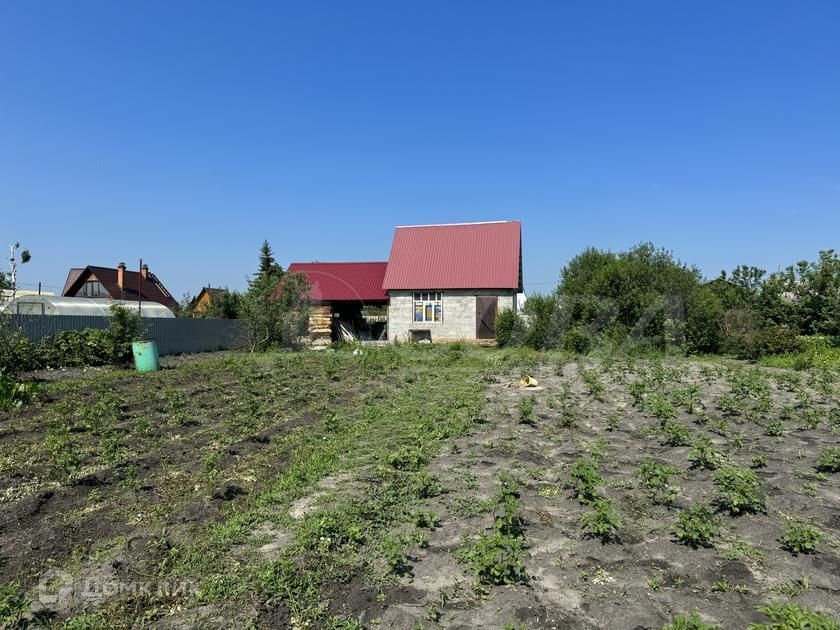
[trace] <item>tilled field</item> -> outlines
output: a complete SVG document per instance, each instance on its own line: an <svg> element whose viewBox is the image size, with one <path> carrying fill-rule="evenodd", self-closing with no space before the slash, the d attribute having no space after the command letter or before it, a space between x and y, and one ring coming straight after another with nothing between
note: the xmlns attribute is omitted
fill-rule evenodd
<svg viewBox="0 0 840 630"><path fill-rule="evenodd" d="M89 378L45 385L34 404L0 414L0 624L66 627L373 627L660 628L685 614L686 628L739 628L808 613L828 629L840 611L840 405L837 372L769 370L738 364L677 360L598 361L452 345L448 347L394 347L348 351L228 357L185 364L151 375L106 371ZM524 372L540 380L536 388L518 387Z"/></svg>

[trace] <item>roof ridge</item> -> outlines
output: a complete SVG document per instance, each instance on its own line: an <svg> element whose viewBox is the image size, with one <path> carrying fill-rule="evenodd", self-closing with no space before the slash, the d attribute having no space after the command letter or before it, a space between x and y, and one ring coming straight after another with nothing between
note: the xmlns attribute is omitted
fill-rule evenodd
<svg viewBox="0 0 840 630"><path fill-rule="evenodd" d="M455 226L478 225L493 224L514 223L521 222L517 219L510 220L504 220L482 221L471 222L427 224L405 225L399 225L395 228L435 227L450 227Z"/></svg>

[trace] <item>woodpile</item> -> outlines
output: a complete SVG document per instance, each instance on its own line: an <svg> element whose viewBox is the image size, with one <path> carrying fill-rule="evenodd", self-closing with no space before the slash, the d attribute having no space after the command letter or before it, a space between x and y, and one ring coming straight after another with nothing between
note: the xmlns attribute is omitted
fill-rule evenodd
<svg viewBox="0 0 840 630"><path fill-rule="evenodd" d="M331 343L332 325L332 314L330 306L312 306L309 316L309 331L313 344Z"/></svg>

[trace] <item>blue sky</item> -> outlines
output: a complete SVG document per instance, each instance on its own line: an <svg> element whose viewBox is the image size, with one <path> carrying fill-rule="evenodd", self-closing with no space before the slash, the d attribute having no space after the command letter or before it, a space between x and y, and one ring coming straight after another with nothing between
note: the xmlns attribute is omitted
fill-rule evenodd
<svg viewBox="0 0 840 630"><path fill-rule="evenodd" d="M840 3L836 2L351 2L37 2L10 0L0 4L0 209L3 243L17 239L34 254L19 280L60 289L69 266L147 262L177 296L207 284L242 288L256 266L259 244L267 237L284 267L290 260L386 260L395 224L522 219L526 290L550 290L567 260L588 245L619 249L650 239L711 276L743 262L774 269L840 244Z"/></svg>

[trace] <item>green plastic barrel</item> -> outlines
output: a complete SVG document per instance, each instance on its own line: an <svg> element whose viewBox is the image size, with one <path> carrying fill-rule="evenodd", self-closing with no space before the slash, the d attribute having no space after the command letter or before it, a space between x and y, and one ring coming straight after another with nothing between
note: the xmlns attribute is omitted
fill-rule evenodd
<svg viewBox="0 0 840 630"><path fill-rule="evenodd" d="M132 342L132 349L136 367L138 372L151 372L159 370L159 359L157 346L154 340L148 341L136 341Z"/></svg>

